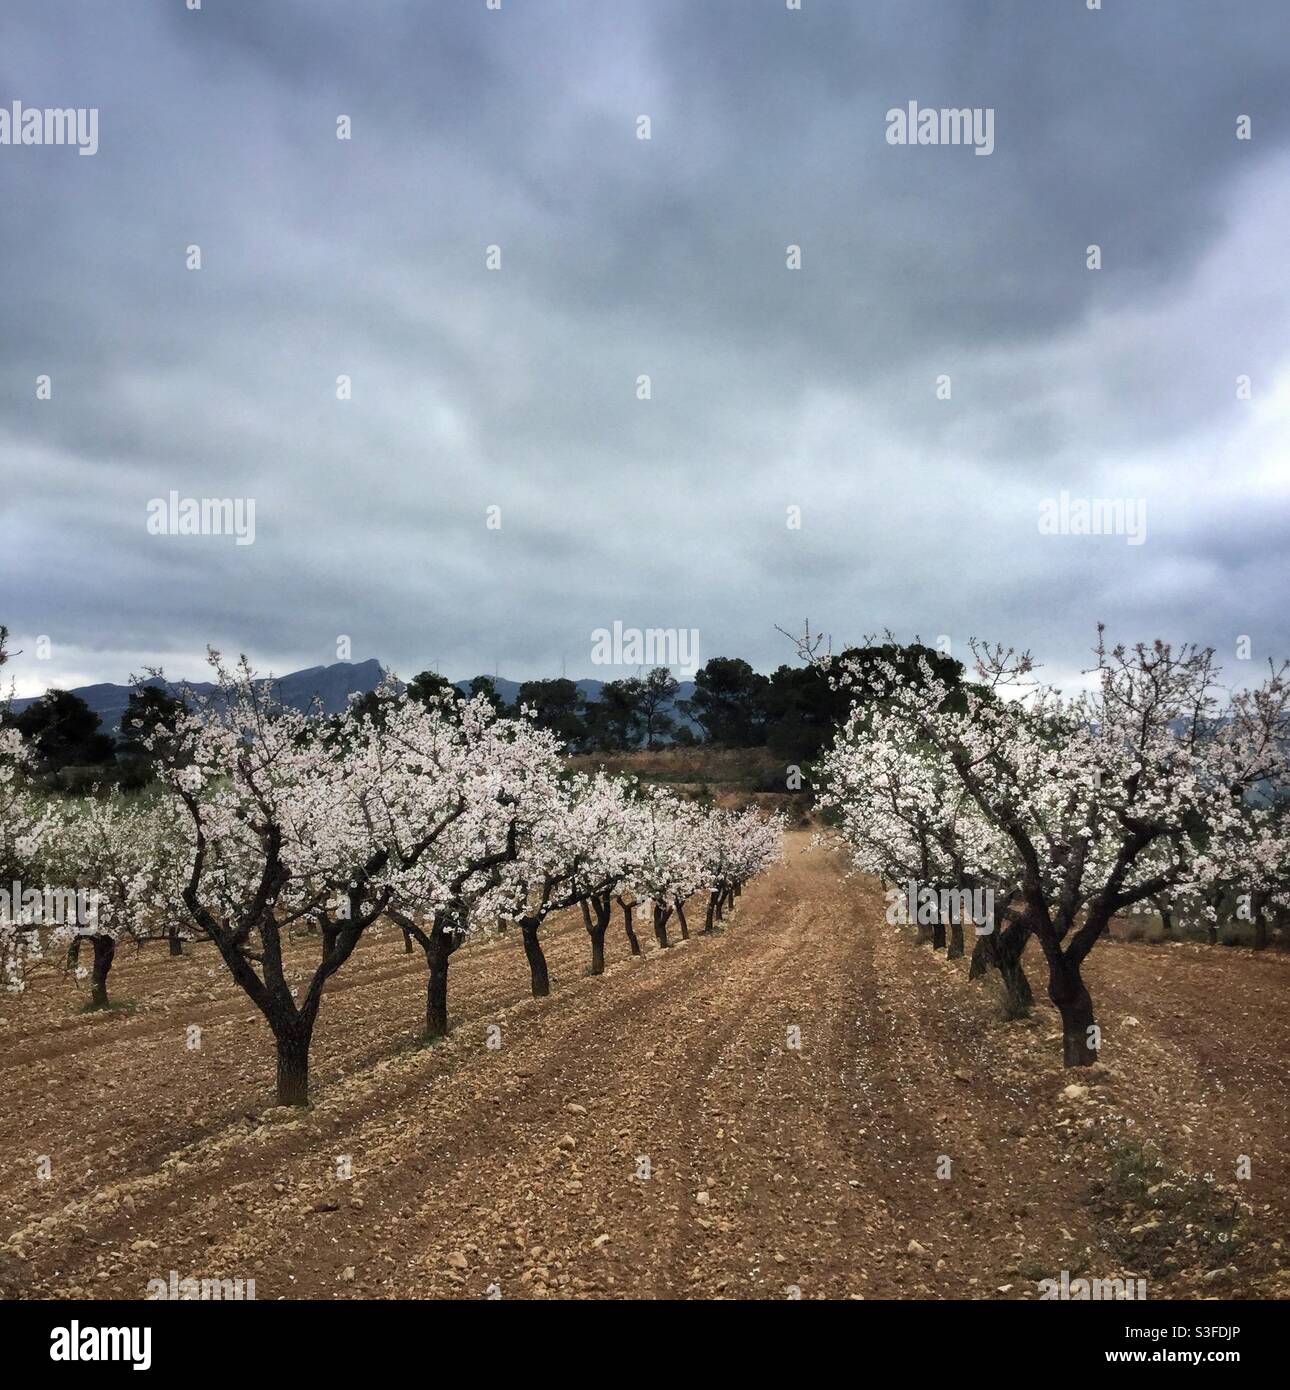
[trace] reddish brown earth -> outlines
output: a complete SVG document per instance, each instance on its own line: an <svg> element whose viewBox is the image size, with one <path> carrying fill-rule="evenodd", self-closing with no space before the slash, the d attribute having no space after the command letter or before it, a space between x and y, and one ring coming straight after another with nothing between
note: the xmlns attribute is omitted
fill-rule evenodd
<svg viewBox="0 0 1290 1390"><path fill-rule="evenodd" d="M458 952L451 969L452 1038L431 1048L416 1043L426 977L393 930L369 939L328 989L314 1050L313 1108L299 1113L271 1106L272 1055L264 1023L202 945L177 962L152 949L117 964L112 992L134 1008L85 1016L76 990L53 975L0 1007L6 1090L0 1122L0 1295L143 1297L150 1277L254 1278L257 1297L1033 1297L1042 1277L1148 1274L1150 1297L1285 1295L1290 1163L1287 1141L1290 957L1239 949L1108 943L1095 950L1088 973L1104 1031L1103 1061L1091 1074L1062 1071L1053 1012L1043 1003L1030 1021L1000 1023L993 990L884 922L881 891L794 833L786 862L746 889L725 932L658 950L633 961L616 924L604 977L586 976L587 936L571 914L544 931L555 992L534 1002L518 940L505 938ZM1108 1143L1124 1138L1160 1147L1170 1172L1214 1173L1220 1197L1245 1200L1245 1241L1228 1256L1171 1246L1140 1268L1130 1252L1159 1227L1151 1207L1096 1193L1109 1168ZM1251 1180L1235 1182L1239 1155L1251 1158ZM185 1045L192 1024L202 1029L199 1052Z"/></svg>

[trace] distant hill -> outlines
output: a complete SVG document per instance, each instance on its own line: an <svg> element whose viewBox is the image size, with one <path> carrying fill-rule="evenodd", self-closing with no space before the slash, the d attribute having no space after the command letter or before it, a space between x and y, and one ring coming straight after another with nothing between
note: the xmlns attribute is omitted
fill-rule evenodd
<svg viewBox="0 0 1290 1390"><path fill-rule="evenodd" d="M343 713L351 694L362 693L375 689L382 677L382 667L376 659L356 663L338 662L328 666L315 666L266 681L277 688L284 703L296 709L308 709L316 697L326 713ZM100 718L106 732L115 732L126 709L132 685L102 683L73 689L72 693L80 697ZM173 682L150 678L145 684L165 687L174 693L185 687L198 693L210 693L216 687L210 682ZM34 703L35 697L14 700L12 707L16 714Z"/></svg>
<svg viewBox="0 0 1290 1390"><path fill-rule="evenodd" d="M271 679L284 703L296 709L307 710L316 698L328 714L343 713L351 696L375 690L383 676L383 667L375 658L356 663L343 662L308 668ZM115 733L126 709L132 686L128 684L100 683L72 690L100 717L105 732ZM151 685L163 685L176 693L182 686L200 693L210 693L215 687L209 682L167 682L153 678L144 683ZM515 704L521 683L501 677L494 679L497 692L507 704ZM576 681L578 688L589 702L599 702L604 683L593 678ZM16 714L34 703L36 696L13 700L12 707ZM685 701L693 695L694 683L687 681L680 684L678 698ZM471 681L456 681L457 689L468 692ZM692 728L697 728L692 721L681 720Z"/></svg>

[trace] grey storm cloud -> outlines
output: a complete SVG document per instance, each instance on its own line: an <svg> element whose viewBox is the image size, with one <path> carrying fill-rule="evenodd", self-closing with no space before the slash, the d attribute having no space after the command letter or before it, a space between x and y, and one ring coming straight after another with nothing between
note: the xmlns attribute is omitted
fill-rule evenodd
<svg viewBox="0 0 1290 1390"><path fill-rule="evenodd" d="M1283 442L1290 416L1290 89L1284 80L1290 13L1283 1L1162 5L900 2L595 0L348 4L308 0L205 0L203 7L7 1L0 58L0 103L99 109L99 151L0 146L0 619L15 632L20 688L124 677L148 664L193 676L208 642L281 671L334 659L339 635L405 674L434 662L449 674L590 674L591 630L613 624L699 628L702 655L739 654L766 669L793 655L773 626L810 620L847 641L888 625L904 635L1003 638L1068 673L1082 666L1099 618L1124 638L1163 636L1290 653L1285 600L1290 501ZM254 498L256 541L148 534L146 505L174 489L182 496ZM992 108L995 151L887 144L886 111L908 105ZM1038 534L1039 505L1061 493L1147 501L1149 539ZM31 656L37 634L52 638L52 660Z"/></svg>

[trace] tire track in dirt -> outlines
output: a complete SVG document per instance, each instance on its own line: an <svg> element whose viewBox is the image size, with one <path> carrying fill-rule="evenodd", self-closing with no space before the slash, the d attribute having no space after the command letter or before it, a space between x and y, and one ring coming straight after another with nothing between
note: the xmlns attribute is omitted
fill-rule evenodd
<svg viewBox="0 0 1290 1390"><path fill-rule="evenodd" d="M696 1128L702 1106L702 1082L720 1056L732 1031L746 1026L769 1038L777 983L790 968L798 942L786 923L794 898L794 880L779 870L747 890L721 938L722 968L698 996L663 1029L654 1027L642 1040L656 1078L651 1088L634 1087L625 1079L628 1104L613 1117L621 1133L631 1133L635 1158L648 1157L650 1177L642 1181L631 1166L632 1152L620 1155L630 1161L594 1175L604 1189L628 1180L650 1212L647 1242L629 1232L612 1232L612 1254L634 1297L676 1298L693 1292L681 1243L695 1213L715 1215L718 1192L702 1165L713 1150ZM695 1202L699 1191L706 1193L702 1204Z"/></svg>
<svg viewBox="0 0 1290 1390"><path fill-rule="evenodd" d="M658 1296L786 1298L844 1295L859 1288L864 1212L841 1149L848 1104L845 1093L846 1026L854 1021L853 974L864 943L849 920L835 918L830 868L818 854L803 859L799 848L781 876L769 914L779 950L762 961L757 972L725 982L718 1027L695 1053L678 1102L687 1118L681 1142L687 1191L674 1230Z"/></svg>
<svg viewBox="0 0 1290 1390"><path fill-rule="evenodd" d="M677 1076L697 1021L706 1017L723 979L742 968L742 957L779 947L761 931L747 894L731 926L720 935L678 943L653 959L667 977L627 979L635 997L611 1001L594 1020L558 1020L564 1043L536 1060L522 1044L509 1061L521 1083L506 1124L473 1163L419 1199L408 1248L415 1251L399 1290L410 1296L483 1295L491 1284L507 1297L546 1292L647 1296L680 1197L669 1139L675 1124L658 1104ZM642 1154L651 1162L648 1180L636 1177ZM458 1255L468 1260L469 1273L452 1265Z"/></svg>

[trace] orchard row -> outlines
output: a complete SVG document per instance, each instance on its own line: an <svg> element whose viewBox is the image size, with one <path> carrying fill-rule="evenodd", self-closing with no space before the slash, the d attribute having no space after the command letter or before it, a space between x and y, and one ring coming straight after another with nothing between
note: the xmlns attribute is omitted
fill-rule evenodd
<svg viewBox="0 0 1290 1390"><path fill-rule="evenodd" d="M20 989L34 962L51 951L93 950L91 1004L106 1005L108 976L118 944L167 938L178 953L185 938L212 942L226 968L264 1016L276 1041L279 1103L306 1104L311 1042L326 983L348 961L366 930L385 918L424 953L427 970L424 1034L431 1039L447 1033L449 958L471 936L514 925L521 936L536 996L550 990L540 933L550 913L579 908L589 938L591 974L604 970L605 940L615 906L622 911L629 944L639 954L632 916L646 907L658 943L666 947L671 920L688 936L686 906L698 892L709 931L748 881L781 854L782 825L755 812L707 809L628 779L565 771L557 738L522 714L504 718L484 696L468 700L449 690L428 700L380 699L331 718L286 707L243 663L230 671L213 655L216 684L211 695L190 694L171 722L146 736L162 788L148 795L51 800L24 773L24 747L15 730L0 731L0 866L5 884L39 884L79 894L92 905L91 920L49 921L49 914L12 912L0 926L0 950L9 988ZM316 954L304 972L289 943L303 934Z"/></svg>
<svg viewBox="0 0 1290 1390"><path fill-rule="evenodd" d="M993 905L976 944L972 974L998 968L1018 1011L1031 1002L1021 955L1029 939L1037 939L1048 974L1048 993L1061 1015L1067 1066L1093 1063L1102 1040L1082 965L1115 916L1148 902L1163 912L1212 916L1224 896L1263 929L1256 940L1266 940L1266 917L1290 906L1290 693L1285 667L1270 667L1263 682L1231 693L1223 684L1212 650L1163 644L1108 648L1100 632L1089 689L1069 698L1039 681L1029 655L977 647L976 681L953 681L912 648L842 661L838 679L855 692L850 716L819 768L825 787L820 803L834 816L858 867L892 882L914 882L951 895L972 892ZM951 929L951 951L962 954L962 922L934 922L937 945Z"/></svg>

